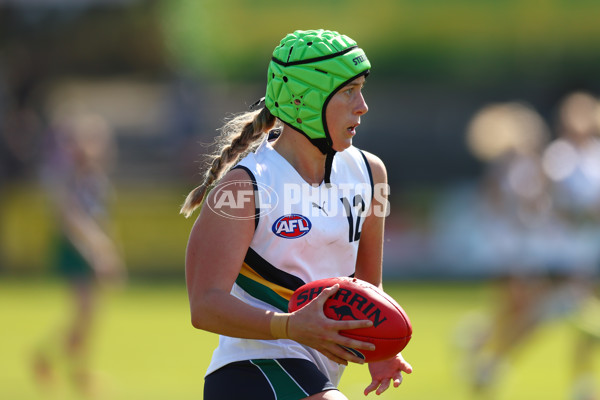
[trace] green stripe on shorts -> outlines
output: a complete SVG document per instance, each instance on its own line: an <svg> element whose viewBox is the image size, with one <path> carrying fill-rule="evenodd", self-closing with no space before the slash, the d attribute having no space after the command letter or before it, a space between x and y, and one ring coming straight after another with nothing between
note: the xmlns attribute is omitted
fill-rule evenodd
<svg viewBox="0 0 600 400"><path fill-rule="evenodd" d="M298 384L281 366L276 360L268 359L259 359L257 360L250 360L251 363L259 368L270 383L275 393L276 400L298 400L309 396Z"/></svg>

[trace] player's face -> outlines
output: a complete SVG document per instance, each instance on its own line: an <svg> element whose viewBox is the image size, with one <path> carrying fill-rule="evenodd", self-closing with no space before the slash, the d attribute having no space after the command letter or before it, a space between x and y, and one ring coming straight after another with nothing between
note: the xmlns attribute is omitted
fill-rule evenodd
<svg viewBox="0 0 600 400"><path fill-rule="evenodd" d="M326 118L328 130L333 143L334 150L338 151L342 151L352 145L352 140L356 133L356 129L360 123L360 117L368 111L368 107L361 92L365 82L365 77L361 76L352 81L341 89L332 97L327 106L326 111Z"/></svg>

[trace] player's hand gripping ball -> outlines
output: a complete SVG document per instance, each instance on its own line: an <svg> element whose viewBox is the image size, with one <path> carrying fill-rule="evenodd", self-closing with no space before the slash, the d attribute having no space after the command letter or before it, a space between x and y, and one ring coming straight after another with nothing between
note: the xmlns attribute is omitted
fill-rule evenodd
<svg viewBox="0 0 600 400"><path fill-rule="evenodd" d="M339 290L326 301L324 307L324 313L329 318L337 320L355 320L370 319L373 323L372 327L340 331L342 335L366 342L373 343L377 348L373 351L361 350L346 348L347 350L368 362L379 361L393 357L405 348L412 336L412 325L407 315L400 305L390 296L374 285L356 278L340 277L319 280L303 285L294 292L289 302L288 311L292 312L302 308L318 295L324 289L339 283Z"/></svg>

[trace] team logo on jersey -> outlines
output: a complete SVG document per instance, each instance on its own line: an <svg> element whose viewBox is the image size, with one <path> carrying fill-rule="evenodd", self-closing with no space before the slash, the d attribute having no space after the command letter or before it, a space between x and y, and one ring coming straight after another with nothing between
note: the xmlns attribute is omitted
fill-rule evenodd
<svg viewBox="0 0 600 400"><path fill-rule="evenodd" d="M293 239L301 237L305 235L310 231L312 224L308 218L299 214L288 214L290 215L285 215L277 219L272 226L272 230L274 234L282 238Z"/></svg>

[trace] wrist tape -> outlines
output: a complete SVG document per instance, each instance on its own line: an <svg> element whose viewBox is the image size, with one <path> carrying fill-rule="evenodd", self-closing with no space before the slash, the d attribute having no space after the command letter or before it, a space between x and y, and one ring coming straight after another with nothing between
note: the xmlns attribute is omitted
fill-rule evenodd
<svg viewBox="0 0 600 400"><path fill-rule="evenodd" d="M270 321L270 328L272 336L277 339L288 339L288 330L289 314L279 313L274 313Z"/></svg>

